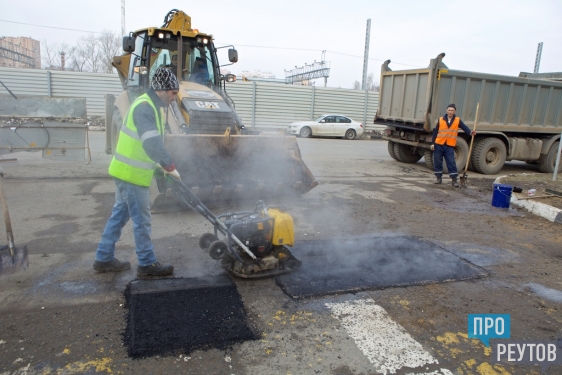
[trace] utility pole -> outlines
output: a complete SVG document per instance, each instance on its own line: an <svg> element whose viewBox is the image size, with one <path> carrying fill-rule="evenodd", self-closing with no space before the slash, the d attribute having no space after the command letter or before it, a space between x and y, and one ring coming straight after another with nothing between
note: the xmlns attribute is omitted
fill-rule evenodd
<svg viewBox="0 0 562 375"><path fill-rule="evenodd" d="M362 90L366 90L368 63L369 47L370 35L371 19L368 19L367 21L366 38L365 42L364 61L363 69L362 86Z"/></svg>
<svg viewBox="0 0 562 375"><path fill-rule="evenodd" d="M539 69L542 52L543 42L538 43L536 58L535 60L534 73L539 73Z"/></svg>
<svg viewBox="0 0 562 375"><path fill-rule="evenodd" d="M125 0L121 0L121 25L122 37L125 37L126 33L125 28Z"/></svg>

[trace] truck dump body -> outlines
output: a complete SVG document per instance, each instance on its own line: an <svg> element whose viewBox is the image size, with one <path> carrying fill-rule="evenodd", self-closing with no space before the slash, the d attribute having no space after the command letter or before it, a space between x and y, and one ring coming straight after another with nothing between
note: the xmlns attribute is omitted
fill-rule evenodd
<svg viewBox="0 0 562 375"><path fill-rule="evenodd" d="M470 128L474 123L476 105L480 101L480 111L478 125L480 131L526 132L549 134L562 131L562 82L479 73L449 69L442 63L432 60L432 66L426 69L397 71L385 70L385 64L381 73L381 88L379 100L379 106L375 123L410 126L416 128L422 128L426 131L431 132L439 117L443 115L448 104L455 103L457 108L457 114Z"/></svg>

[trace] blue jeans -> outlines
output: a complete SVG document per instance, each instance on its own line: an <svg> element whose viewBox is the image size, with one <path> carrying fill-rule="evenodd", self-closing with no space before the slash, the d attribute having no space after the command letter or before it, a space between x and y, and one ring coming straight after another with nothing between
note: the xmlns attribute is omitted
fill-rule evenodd
<svg viewBox="0 0 562 375"><path fill-rule="evenodd" d="M112 213L107 223L96 252L95 261L108 262L114 259L115 245L122 233L122 229L131 218L133 223L134 236L138 261L139 266L147 266L156 262L156 258L153 245L151 239L151 221L149 188L136 185L114 178L115 183L117 188L115 196L115 203L113 207Z"/></svg>
<svg viewBox="0 0 562 375"><path fill-rule="evenodd" d="M445 145L434 144L434 172L437 177L442 177L443 173L443 157L445 158L446 164L451 178L458 178L458 173L454 156L454 147L449 146Z"/></svg>

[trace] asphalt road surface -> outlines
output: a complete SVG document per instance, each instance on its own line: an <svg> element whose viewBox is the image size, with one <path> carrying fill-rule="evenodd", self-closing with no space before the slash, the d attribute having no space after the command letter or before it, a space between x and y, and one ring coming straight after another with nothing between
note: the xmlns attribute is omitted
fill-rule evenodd
<svg viewBox="0 0 562 375"><path fill-rule="evenodd" d="M30 269L0 279L0 374L233 374L240 375L293 374L540 374L541 366L515 362L520 357L515 346L499 358L508 362L496 363L500 344L541 342L545 351L562 336L562 256L560 226L521 210L492 207L490 189L481 189L496 177L472 174L469 189L454 189L450 184L432 185L432 174L422 162L407 164L396 162L387 153L384 140L298 139L303 158L321 184L299 199L284 202L295 221L296 241L308 269L329 272L334 281L341 281L343 276L365 282L365 287L294 299L275 279L233 281L245 312L252 339L233 341L231 345L136 358L129 356L126 334L129 310L125 296L128 283L136 279L136 259L131 224L125 226L116 256L132 263L132 269L119 274L95 274L92 269L95 250L114 201L114 184L105 172L111 157L103 153L104 132L91 132L92 162L43 161L38 153L3 155L17 160L0 163L6 174L4 182L16 245L30 248ZM198 248L198 237L213 227L194 211L153 215L153 238L159 260L176 266L175 278L209 278L225 274L221 266ZM502 331L502 338L492 338L489 348L469 332L469 314L502 314L503 323L509 316L510 326L490 325L490 332ZM558 359L536 352L547 374L562 374L562 347L557 348ZM369 265L369 253L357 248L336 244L368 239L378 264ZM508 163L502 173L533 173L534 167L521 163ZM453 265L476 270L477 277L461 278L447 273ZM410 282L417 273L434 267L425 280ZM322 251L333 249L328 268ZM224 211L253 208L230 205ZM396 278L389 284L375 284L384 278ZM396 256L377 253L396 248ZM440 263L436 254L446 254L447 262ZM367 272L380 272L380 276L360 277ZM423 244L417 252L407 244ZM176 332L183 332L180 318ZM194 327L192 320L185 322L185 327ZM174 306L173 299L162 302Z"/></svg>

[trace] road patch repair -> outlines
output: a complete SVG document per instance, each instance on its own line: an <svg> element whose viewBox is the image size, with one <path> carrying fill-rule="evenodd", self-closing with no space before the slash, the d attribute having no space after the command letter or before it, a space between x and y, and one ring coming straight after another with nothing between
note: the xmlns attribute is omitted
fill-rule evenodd
<svg viewBox="0 0 562 375"><path fill-rule="evenodd" d="M366 290L464 280L484 277L488 275L485 270L430 242L409 236L398 237L369 237L346 240L330 241L326 240L298 242L291 251L303 262L301 268L290 274L276 277L276 283L287 294L293 298L303 298L323 295L345 293Z"/></svg>
<svg viewBox="0 0 562 375"><path fill-rule="evenodd" d="M128 311L127 324L124 340L129 356L136 358L160 355L171 355L188 354L194 350L215 348L225 350L234 344L258 338L249 325L241 298L232 280L226 275L195 278L175 278L155 280L135 280L128 285L125 294Z"/></svg>

